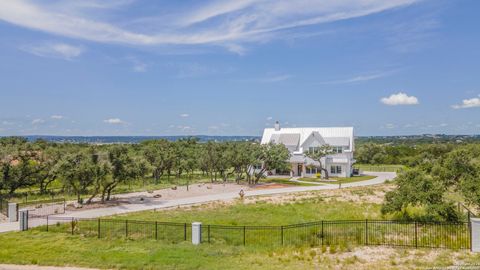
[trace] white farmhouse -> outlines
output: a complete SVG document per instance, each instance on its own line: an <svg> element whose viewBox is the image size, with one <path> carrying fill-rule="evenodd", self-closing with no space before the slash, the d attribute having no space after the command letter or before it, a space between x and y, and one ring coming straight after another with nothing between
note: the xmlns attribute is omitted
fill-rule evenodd
<svg viewBox="0 0 480 270"><path fill-rule="evenodd" d="M291 155L289 161L292 170L284 172L275 171L270 173L280 175L279 174L302 177L315 177L318 173L322 173L317 162L305 156L305 151L313 151L320 146L327 144L332 148L333 153L323 158L322 163L323 167L328 170L329 176L340 177L350 177L353 171L352 167L355 162L353 157L354 151L354 132L353 127L320 127L314 128L310 127L302 128L281 128L277 121L275 127L265 129L262 137L261 144L266 144L270 143L279 144L284 144L289 150Z"/></svg>

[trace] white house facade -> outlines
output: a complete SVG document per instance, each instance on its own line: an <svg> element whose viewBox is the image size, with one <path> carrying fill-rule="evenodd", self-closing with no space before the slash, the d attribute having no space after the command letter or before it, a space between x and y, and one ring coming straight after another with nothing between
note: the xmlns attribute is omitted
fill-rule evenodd
<svg viewBox="0 0 480 270"><path fill-rule="evenodd" d="M320 169L320 164L305 155L306 151L314 151L323 145L329 145L334 153L322 158L322 165L328 172L329 176L338 177L349 177L353 174L354 154L355 145L354 142L354 131L353 127L325 127L285 128L281 128L277 121L274 128L266 128L263 133L261 144L265 144L272 143L285 145L290 152L289 163L292 165L290 171L282 172L272 171L271 174L279 174L302 177L314 177L318 174L325 174Z"/></svg>

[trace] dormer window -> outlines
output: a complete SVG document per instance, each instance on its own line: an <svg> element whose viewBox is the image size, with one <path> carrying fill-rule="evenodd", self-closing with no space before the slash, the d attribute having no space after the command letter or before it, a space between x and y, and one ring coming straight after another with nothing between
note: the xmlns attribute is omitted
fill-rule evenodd
<svg viewBox="0 0 480 270"><path fill-rule="evenodd" d="M333 153L339 154L343 153L343 147L341 146L332 146L331 148Z"/></svg>

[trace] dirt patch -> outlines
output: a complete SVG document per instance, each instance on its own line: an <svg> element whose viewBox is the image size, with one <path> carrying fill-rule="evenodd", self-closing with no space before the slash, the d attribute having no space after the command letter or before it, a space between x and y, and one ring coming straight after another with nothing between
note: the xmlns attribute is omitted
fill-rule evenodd
<svg viewBox="0 0 480 270"><path fill-rule="evenodd" d="M435 267L441 267L437 269L464 269L462 268L446 268L446 266L469 266L463 261L473 255L467 251L460 251L429 249L409 249L382 247L358 247L354 248L340 247L324 247L315 248L301 248L292 252L275 252L271 255L279 258L279 260L289 261L293 259L301 261L311 261L321 269L363 269L367 270L376 269L432 269ZM467 269L478 269L476 268L464 268Z"/></svg>
<svg viewBox="0 0 480 270"><path fill-rule="evenodd" d="M383 203L385 193L395 188L394 184L383 184L379 185L364 187L359 187L339 189L330 190L312 191L292 193L282 194L277 194L266 196L247 197L244 203L250 203L263 202L277 204L291 203L292 202L320 198L327 202L338 201L347 202L370 203L378 204Z"/></svg>

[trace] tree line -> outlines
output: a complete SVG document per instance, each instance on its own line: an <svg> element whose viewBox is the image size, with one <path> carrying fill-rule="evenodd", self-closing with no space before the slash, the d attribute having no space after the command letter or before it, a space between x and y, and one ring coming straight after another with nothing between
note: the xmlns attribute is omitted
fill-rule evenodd
<svg viewBox="0 0 480 270"><path fill-rule="evenodd" d="M200 173L213 182L233 179L238 183L245 180L248 184L257 184L267 171L286 168L289 152L283 145L261 144L249 142L214 142L200 143L194 138L183 139L178 141L156 140L145 141L139 144L93 145L87 144L55 143L39 140L32 142L20 137L6 137L0 139L0 195L7 196L13 196L18 190L35 187L42 193L47 193L53 183L60 184L62 192L76 195L78 202L90 203L95 197L99 197L102 202L110 200L113 193L120 185L150 178L156 183L182 177L190 181L195 173ZM263 165L260 170L253 171L252 167L259 164ZM87 195L86 201L81 197Z"/></svg>
<svg viewBox="0 0 480 270"><path fill-rule="evenodd" d="M386 194L384 203L382 207L382 214L391 215L395 218L410 220L435 221L458 221L462 219L462 214L458 208L458 202L468 206L472 211L480 212L480 143L453 143L410 145L400 144L398 145L367 143L357 147L356 159L358 163L369 164L402 164L407 166L407 170L395 179L396 188Z"/></svg>

